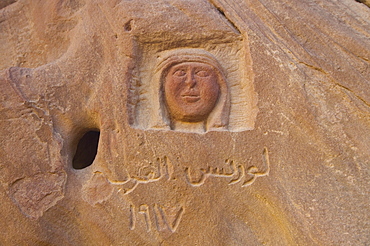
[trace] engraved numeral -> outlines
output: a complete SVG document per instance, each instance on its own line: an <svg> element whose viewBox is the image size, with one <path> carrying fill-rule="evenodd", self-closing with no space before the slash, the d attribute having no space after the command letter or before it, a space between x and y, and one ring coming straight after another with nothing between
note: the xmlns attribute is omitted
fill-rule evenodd
<svg viewBox="0 0 370 246"><path fill-rule="evenodd" d="M130 230L138 229L137 224L144 221L146 227L146 231L149 232L152 230L152 224L154 224L157 231L165 231L167 230L173 233L176 231L180 223L185 210L183 206L170 208L170 207L165 208L165 207L159 204L155 204L152 206L145 204L141 204L137 210L134 205L130 205L129 226ZM155 221L152 221L151 214L153 215ZM143 215L138 217L138 214Z"/></svg>

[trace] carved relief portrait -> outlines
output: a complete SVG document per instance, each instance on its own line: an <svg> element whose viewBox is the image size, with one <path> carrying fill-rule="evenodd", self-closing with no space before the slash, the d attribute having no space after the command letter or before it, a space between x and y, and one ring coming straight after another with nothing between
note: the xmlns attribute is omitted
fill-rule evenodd
<svg viewBox="0 0 370 246"><path fill-rule="evenodd" d="M157 127L161 127L169 129L182 131L201 132L212 130L222 130L227 129L229 120L230 104L228 87L223 69L214 56L205 50L199 49L178 49L167 53L158 63L155 70L156 74L154 78L159 85L159 114L157 121Z"/></svg>

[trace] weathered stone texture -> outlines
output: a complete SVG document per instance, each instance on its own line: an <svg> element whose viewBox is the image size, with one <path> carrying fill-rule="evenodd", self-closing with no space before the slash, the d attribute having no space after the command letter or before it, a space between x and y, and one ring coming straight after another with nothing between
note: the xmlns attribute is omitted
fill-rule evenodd
<svg viewBox="0 0 370 246"><path fill-rule="evenodd" d="M273 0L175 0L171 1L121 0L51 0L45 1L15 0L0 2L0 229L0 245L370 245L370 229L370 8L354 0ZM178 118L166 98L163 75L177 64L183 64L194 69L205 68L219 85L218 100L207 108L197 120L195 114ZM99 138L95 161L85 168L82 164L94 150L84 152ZM209 94L195 93L186 95L189 104ZM162 71L163 60L181 57ZM89 131L100 132L83 141L84 134Z"/></svg>

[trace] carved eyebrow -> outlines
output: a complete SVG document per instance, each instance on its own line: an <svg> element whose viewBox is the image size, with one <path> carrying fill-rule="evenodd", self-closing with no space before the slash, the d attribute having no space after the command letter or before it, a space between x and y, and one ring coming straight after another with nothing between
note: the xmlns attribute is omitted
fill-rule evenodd
<svg viewBox="0 0 370 246"><path fill-rule="evenodd" d="M194 69L196 72L199 71L209 71L214 69L208 67L202 66L197 66L199 67L195 67Z"/></svg>
<svg viewBox="0 0 370 246"><path fill-rule="evenodd" d="M195 69L211 70L215 69L214 68L214 67L210 65L205 63L201 63L201 65L196 66Z"/></svg>

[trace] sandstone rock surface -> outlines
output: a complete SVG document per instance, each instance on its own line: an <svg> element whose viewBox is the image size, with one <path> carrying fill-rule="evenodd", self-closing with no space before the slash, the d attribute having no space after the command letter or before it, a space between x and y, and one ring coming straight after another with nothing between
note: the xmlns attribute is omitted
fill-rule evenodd
<svg viewBox="0 0 370 246"><path fill-rule="evenodd" d="M45 1L8 0L0 2L0 229L0 245L370 245L370 8L354 0L273 0L152 0L51 0ZM175 86L176 81L192 84L195 89L187 90ZM208 87L195 87L202 83L211 83Z"/></svg>

